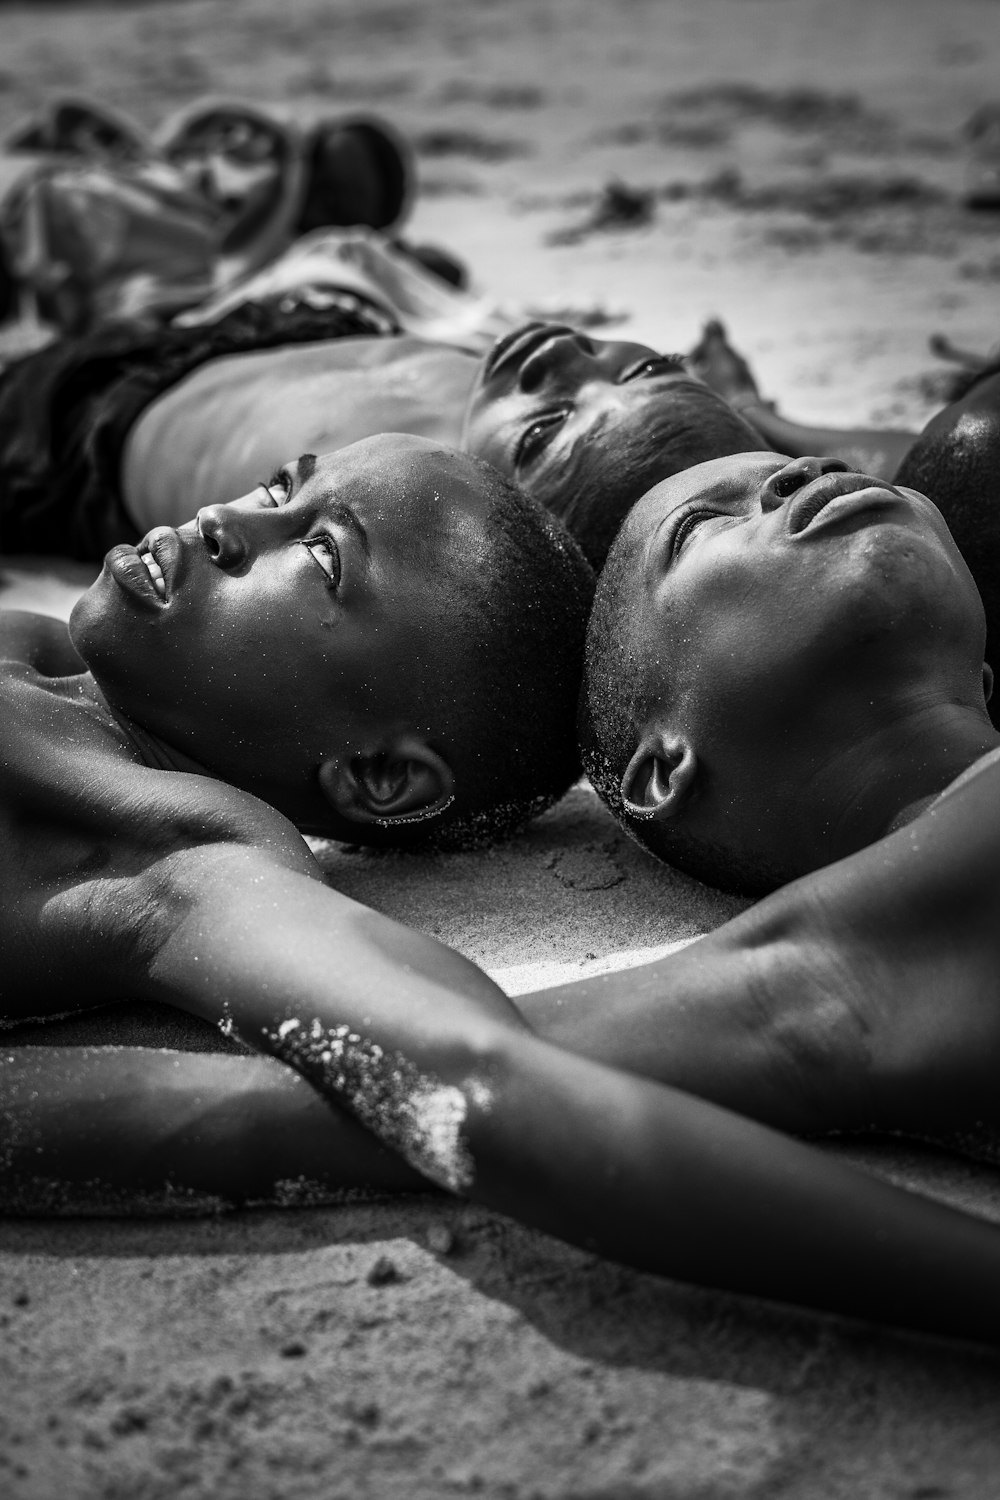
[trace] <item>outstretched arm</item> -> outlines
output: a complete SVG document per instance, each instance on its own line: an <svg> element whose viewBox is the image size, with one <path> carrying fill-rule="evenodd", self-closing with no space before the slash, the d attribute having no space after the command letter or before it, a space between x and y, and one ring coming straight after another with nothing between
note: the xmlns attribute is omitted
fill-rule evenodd
<svg viewBox="0 0 1000 1500"><path fill-rule="evenodd" d="M519 997L518 1003L533 1028L560 1046L712 1100L771 1125L801 1133L879 1128L936 1136L982 1123L997 1126L996 1071L1000 1048L996 977L1000 948L1000 844L995 813L1000 767L993 766L947 797L933 811L872 846L778 891L699 941L657 963Z"/></svg>
<svg viewBox="0 0 1000 1500"><path fill-rule="evenodd" d="M1000 1230L871 1179L762 1126L667 1086L571 1054L533 1034L501 992L466 960L292 871L251 879L232 851L209 852L205 870L186 866L176 884L177 915L159 946L151 971L162 993L204 1016L224 1014L244 1041L285 1061L429 1180L578 1244L662 1274L964 1337L1000 1341ZM198 893L207 876L213 897L207 908Z"/></svg>
<svg viewBox="0 0 1000 1500"><path fill-rule="evenodd" d="M358 1190L382 1192L427 1191L426 1181L340 1109L330 1107L299 1075L270 1058L125 1047L42 1047L14 1047L0 1054L0 1097L3 1101L3 1148L0 1171L0 1212L17 1215L72 1214L127 1216L209 1212L247 1206L307 1204L335 1201Z"/></svg>
<svg viewBox="0 0 1000 1500"><path fill-rule="evenodd" d="M578 1244L660 1274L953 1335L1000 1342L1000 1230L869 1178L767 1128L674 1088L573 1054L534 1035L504 995L474 966L442 946L329 891L291 842L281 854L277 826L273 848L211 843L167 856L128 887L144 919L138 944L143 992L231 1028L252 1048L299 1071L334 1110L347 1109L379 1145L388 1147L412 1173ZM181 1159L190 1165L197 1150L229 1152L241 1196L288 1169L300 1141L305 1175L312 1175L317 1143L308 1139L318 1116L295 1088L275 1099L268 1063L235 1098L215 1091L215 1072L192 1116L189 1095L179 1114L163 1077L147 1099L142 1078L112 1089L127 1124L150 1109L162 1127L153 1138L162 1162L170 1159L172 1123ZM283 1123L271 1142L254 1133L253 1118L264 1095ZM336 1125L319 1142L336 1155L351 1137ZM265 1171L243 1161L243 1152L262 1151ZM205 1191L210 1184L189 1172L188 1187Z"/></svg>
<svg viewBox="0 0 1000 1500"><path fill-rule="evenodd" d="M778 411L774 403L762 397L747 361L729 344L726 328L715 318L705 325L701 339L688 357L689 365L708 385L741 413L775 452L797 457L820 454L839 458L853 470L881 478L892 479L902 459L916 440L917 433L899 429L833 428L797 422Z"/></svg>

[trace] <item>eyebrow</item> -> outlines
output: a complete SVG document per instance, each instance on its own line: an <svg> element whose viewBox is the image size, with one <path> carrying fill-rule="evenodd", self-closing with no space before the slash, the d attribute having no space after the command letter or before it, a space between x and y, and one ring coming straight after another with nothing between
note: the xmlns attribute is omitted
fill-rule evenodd
<svg viewBox="0 0 1000 1500"><path fill-rule="evenodd" d="M371 551L368 535L362 523L352 509L343 502L335 502L332 507L332 516L351 530L366 556L370 559ZM315 473L318 460L315 454L307 453L302 455L295 461L296 481L300 487L309 481ZM285 466L277 471L275 478L288 472L289 466Z"/></svg>

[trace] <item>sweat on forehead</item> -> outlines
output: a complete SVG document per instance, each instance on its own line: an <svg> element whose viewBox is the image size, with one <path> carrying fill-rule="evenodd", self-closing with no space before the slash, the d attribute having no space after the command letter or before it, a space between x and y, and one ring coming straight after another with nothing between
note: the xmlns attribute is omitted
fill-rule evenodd
<svg viewBox="0 0 1000 1500"><path fill-rule="evenodd" d="M389 433L366 438L312 462L321 478L326 478L334 485L346 484L360 496L383 503L387 508L397 507L402 501L423 502L429 519L435 511L449 507L481 514L490 483L482 465L477 461L431 440L407 434Z"/></svg>

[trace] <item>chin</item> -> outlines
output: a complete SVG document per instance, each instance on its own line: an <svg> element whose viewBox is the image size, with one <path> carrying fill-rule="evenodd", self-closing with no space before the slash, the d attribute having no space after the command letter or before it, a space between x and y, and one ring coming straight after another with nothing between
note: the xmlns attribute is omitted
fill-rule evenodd
<svg viewBox="0 0 1000 1500"><path fill-rule="evenodd" d="M100 624L103 612L99 599L96 597L100 578L75 602L69 617L68 628L71 642L84 661L88 661L87 645L100 631Z"/></svg>

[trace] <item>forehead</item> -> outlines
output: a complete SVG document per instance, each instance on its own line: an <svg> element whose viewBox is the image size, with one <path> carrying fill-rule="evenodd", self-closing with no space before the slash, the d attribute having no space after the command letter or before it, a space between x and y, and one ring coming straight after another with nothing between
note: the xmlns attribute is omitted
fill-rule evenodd
<svg viewBox="0 0 1000 1500"><path fill-rule="evenodd" d="M317 457L303 455L294 465L303 495L318 501L349 506L375 542L386 542L419 547L422 552L459 539L464 546L484 535L490 506L490 488L480 467L465 456L413 437L367 439L337 452Z"/></svg>

